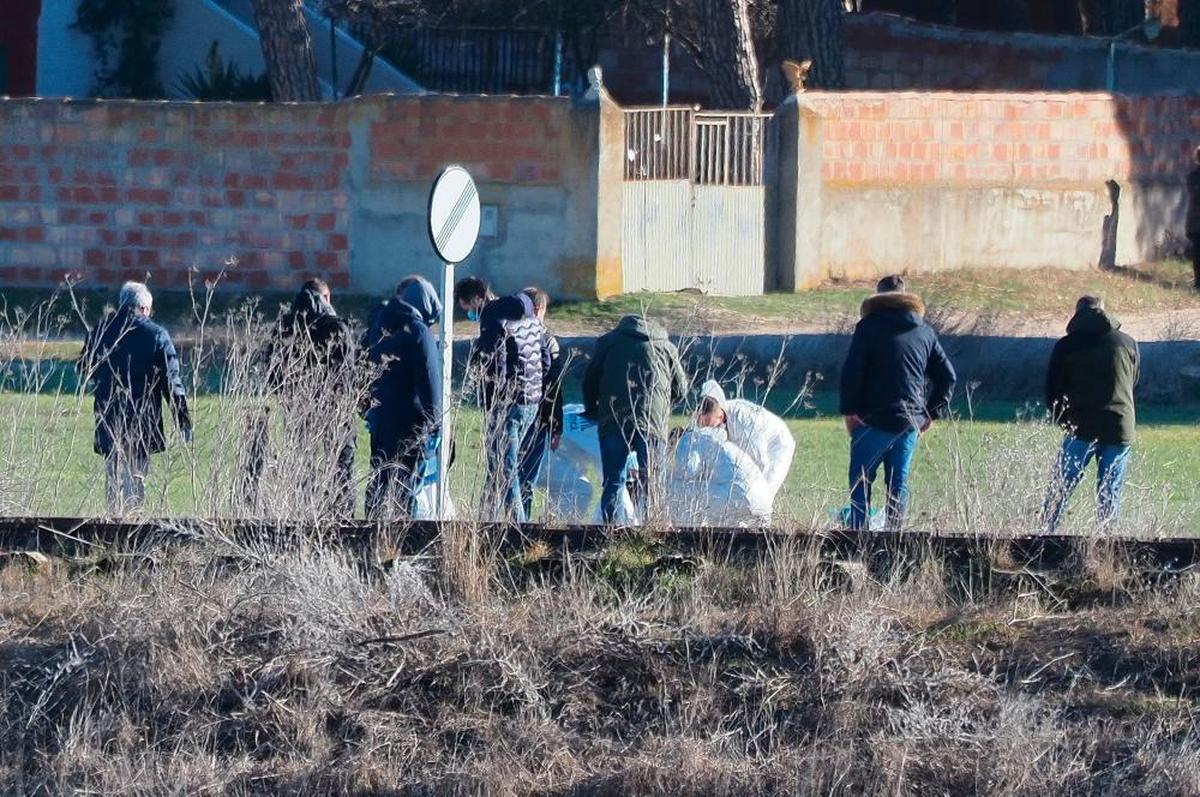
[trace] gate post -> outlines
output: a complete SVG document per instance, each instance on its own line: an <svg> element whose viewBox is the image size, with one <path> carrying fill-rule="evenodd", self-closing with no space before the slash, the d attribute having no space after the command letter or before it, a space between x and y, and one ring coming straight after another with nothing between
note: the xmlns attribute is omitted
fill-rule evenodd
<svg viewBox="0 0 1200 797"><path fill-rule="evenodd" d="M799 103L797 95L792 94L780 105L771 119L772 135L767 136L768 152L766 163L766 230L768 253L767 270L774 277L773 287L779 290L793 292L816 286L824 275L822 251L822 165L823 127L821 117Z"/></svg>

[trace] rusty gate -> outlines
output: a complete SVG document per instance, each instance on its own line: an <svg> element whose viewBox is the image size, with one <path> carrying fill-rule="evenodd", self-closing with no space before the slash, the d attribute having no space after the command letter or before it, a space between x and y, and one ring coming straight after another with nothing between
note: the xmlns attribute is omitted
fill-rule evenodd
<svg viewBox="0 0 1200 797"><path fill-rule="evenodd" d="M755 295L763 292L765 280L765 202L763 157L768 115L752 113L708 113L689 107L630 108L625 111L625 161L622 206L622 250L624 291L669 291L693 289L716 295Z"/></svg>

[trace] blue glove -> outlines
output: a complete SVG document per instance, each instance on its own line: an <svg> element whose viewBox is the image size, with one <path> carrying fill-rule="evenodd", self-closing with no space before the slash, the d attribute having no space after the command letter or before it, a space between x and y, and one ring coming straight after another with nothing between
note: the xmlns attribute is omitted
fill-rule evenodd
<svg viewBox="0 0 1200 797"><path fill-rule="evenodd" d="M440 435L430 435L427 439L418 469L419 476L422 482L436 482L438 474L440 454Z"/></svg>

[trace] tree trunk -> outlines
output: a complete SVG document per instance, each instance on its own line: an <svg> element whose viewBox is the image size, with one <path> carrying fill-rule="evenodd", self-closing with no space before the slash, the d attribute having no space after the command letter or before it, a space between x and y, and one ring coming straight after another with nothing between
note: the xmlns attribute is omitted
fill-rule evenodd
<svg viewBox="0 0 1200 797"><path fill-rule="evenodd" d="M704 10L702 34L703 65L710 82L714 104L723 109L762 109L763 96L756 53L750 27L748 0L704 0Z"/></svg>
<svg viewBox="0 0 1200 797"><path fill-rule="evenodd" d="M813 62L808 81L811 86L819 88L840 88L844 86L844 55L843 8L841 0L780 0L778 34L781 38L781 55L785 58L801 61L808 59Z"/></svg>
<svg viewBox="0 0 1200 797"><path fill-rule="evenodd" d="M320 101L322 97L317 75L316 62L302 0L252 0L261 45L274 100L278 102Z"/></svg>

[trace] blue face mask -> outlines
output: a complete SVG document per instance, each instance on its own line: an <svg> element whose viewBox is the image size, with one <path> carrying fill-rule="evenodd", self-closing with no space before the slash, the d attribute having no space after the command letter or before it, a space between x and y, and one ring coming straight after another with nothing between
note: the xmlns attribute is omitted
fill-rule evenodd
<svg viewBox="0 0 1200 797"><path fill-rule="evenodd" d="M479 318L479 313L475 310L471 310L467 311L467 317L469 321L473 322L477 322Z"/></svg>

